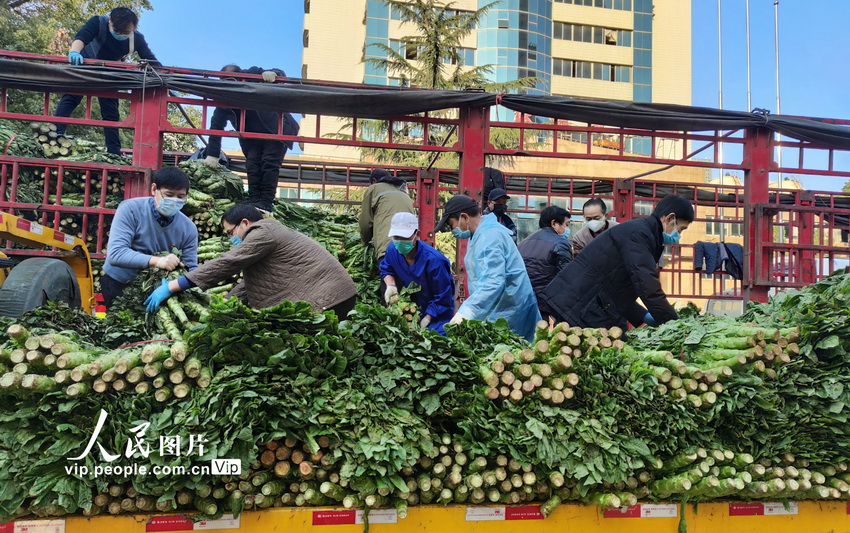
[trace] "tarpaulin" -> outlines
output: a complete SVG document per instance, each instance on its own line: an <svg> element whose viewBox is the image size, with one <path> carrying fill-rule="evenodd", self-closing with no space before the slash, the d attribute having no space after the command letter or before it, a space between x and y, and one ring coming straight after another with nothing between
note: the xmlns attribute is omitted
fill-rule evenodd
<svg viewBox="0 0 850 533"><path fill-rule="evenodd" d="M335 87L305 83L268 84L203 78L188 75L166 74L152 70L136 71L106 67L53 65L23 61L0 59L0 87L40 91L64 91L80 92L106 90L125 90L162 87L214 100L225 105L250 109L347 117L383 118L454 108L495 106L498 95L483 92L374 88L365 85L360 88ZM500 97L497 102L508 109L536 116L618 127L667 131L707 131L734 130L762 126L790 137L831 148L850 149L850 127L811 119L668 104L582 100L556 96L507 94Z"/></svg>

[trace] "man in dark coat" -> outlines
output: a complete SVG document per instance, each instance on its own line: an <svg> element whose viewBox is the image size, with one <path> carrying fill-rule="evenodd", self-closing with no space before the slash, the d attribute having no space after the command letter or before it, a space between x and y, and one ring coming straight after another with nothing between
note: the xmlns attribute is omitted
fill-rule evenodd
<svg viewBox="0 0 850 533"><path fill-rule="evenodd" d="M116 7L109 15L92 16L77 33L70 49L68 57L70 64L81 65L88 59L119 61L137 51L140 58L159 66L159 62L150 49L143 35L136 30L139 21L137 15L127 7ZM70 117L82 99L82 95L65 94L59 101L54 116L59 117ZM106 121L119 121L118 100L114 98L98 97L102 119ZM121 155L120 135L117 128L104 128L105 142L108 153ZM66 129L66 124L57 124L57 134L63 135Z"/></svg>
<svg viewBox="0 0 850 533"><path fill-rule="evenodd" d="M496 215L497 221L511 232L512 241L517 242L517 228L515 223L507 214L507 204L510 197L505 189L495 188L489 193L488 197L487 208L482 212L485 215L492 213Z"/></svg>
<svg viewBox="0 0 850 533"><path fill-rule="evenodd" d="M688 227L695 217L694 208L686 198L672 194L661 201L649 217L628 221L611 228L592 241L584 251L562 270L540 295L553 312L558 321L567 321L571 326L588 327L623 327L625 319L636 327L644 323L654 326L679 318L676 312L667 300L658 277L657 265L665 245L678 244L680 233ZM639 297L646 309L636 302Z"/></svg>
<svg viewBox="0 0 850 533"><path fill-rule="evenodd" d="M571 245L569 239L571 214L559 206L549 206L542 211L539 223L540 229L529 236L519 244L519 250L524 262L533 288L538 301L538 306L544 320L548 320L552 314L547 304L540 299L540 294L554 278L572 259Z"/></svg>
<svg viewBox="0 0 850 533"><path fill-rule="evenodd" d="M246 202L266 211L273 210L273 202L277 194L280 168L287 150L293 147L293 142L264 139L249 139L240 137L239 144L245 157L249 191ZM244 132L278 134L279 113L271 111L246 110ZM240 131L241 110L230 108L216 108L210 123L210 130L223 130L229 121L236 130ZM266 70L256 66L243 71L238 65L226 65L221 71L250 74L261 74L265 82L273 83L277 76L286 77L285 73L278 69ZM221 137L211 135L205 153L204 164L215 169L220 165ZM299 128L298 123L290 113L283 113L282 135L297 135Z"/></svg>

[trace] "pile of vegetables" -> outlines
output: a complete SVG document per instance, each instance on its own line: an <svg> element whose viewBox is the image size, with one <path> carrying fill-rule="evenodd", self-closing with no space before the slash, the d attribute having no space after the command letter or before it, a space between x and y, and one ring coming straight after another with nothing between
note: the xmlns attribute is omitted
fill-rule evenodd
<svg viewBox="0 0 850 533"><path fill-rule="evenodd" d="M850 468L846 405L850 405L850 307L850 275L844 271L803 290L785 292L767 304L751 306L742 319L693 316L655 328L638 328L621 340L622 331L540 326L533 344L516 337L504 323L465 322L448 328L446 338L414 326L404 312L405 303L388 308L359 304L347 319L313 312L306 303L288 303L258 311L211 293L199 298L205 310L178 332L143 344L107 347L94 340L101 332L78 323L79 332L45 320L54 331L38 330L32 317L8 326L0 358L6 372L0 379L0 460L10 468L0 471L0 483L13 489L0 492L0 520L29 515L93 514L178 510L199 512L201 516L278 506L395 507L403 518L410 505L461 503L539 503L545 516L567 500L613 508L643 499L697 502L726 498L739 500L850 499ZM123 450L140 420L150 422L149 441L160 435L205 436L205 452L172 458L151 451L148 463L187 466L208 464L211 458L240 459L242 475L93 478L65 472L68 461L85 447L101 408L110 414L97 440L112 452ZM97 450L79 464L103 462Z"/></svg>

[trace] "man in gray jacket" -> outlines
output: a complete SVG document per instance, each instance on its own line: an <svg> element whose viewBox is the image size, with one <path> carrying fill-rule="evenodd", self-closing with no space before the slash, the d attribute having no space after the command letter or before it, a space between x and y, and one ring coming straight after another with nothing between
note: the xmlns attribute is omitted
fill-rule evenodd
<svg viewBox="0 0 850 533"><path fill-rule="evenodd" d="M171 294L196 286L205 290L242 271L245 280L236 286L227 296L237 296L248 305L255 308L269 308L287 300L292 302L306 301L318 312L333 310L342 319L354 307L356 299L356 286L346 270L323 246L304 235L288 228L273 218L263 218L258 209L249 204L243 203L232 207L225 212L221 224L235 246L220 257L207 262L188 274L170 282L163 280L163 284L152 293L145 302L148 312L154 312Z"/></svg>

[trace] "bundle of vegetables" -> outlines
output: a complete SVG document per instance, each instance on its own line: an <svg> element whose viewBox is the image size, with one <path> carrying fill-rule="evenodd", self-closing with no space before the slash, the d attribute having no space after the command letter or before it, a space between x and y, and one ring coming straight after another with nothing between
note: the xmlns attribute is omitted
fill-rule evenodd
<svg viewBox="0 0 850 533"><path fill-rule="evenodd" d="M421 291L421 287L415 283L411 283L407 286L402 288L399 294L397 301L389 306L399 313L407 321L410 328L418 327L420 319L419 309L411 296Z"/></svg>
<svg viewBox="0 0 850 533"><path fill-rule="evenodd" d="M20 132L9 123L4 121L0 123L0 144L3 148L0 155L34 158L44 158L44 152L36 136L29 133Z"/></svg>
<svg viewBox="0 0 850 533"><path fill-rule="evenodd" d="M30 127L33 134L41 145L45 157L67 156L76 152L76 143L71 139L61 136L57 132L57 124L47 123L31 122Z"/></svg>

